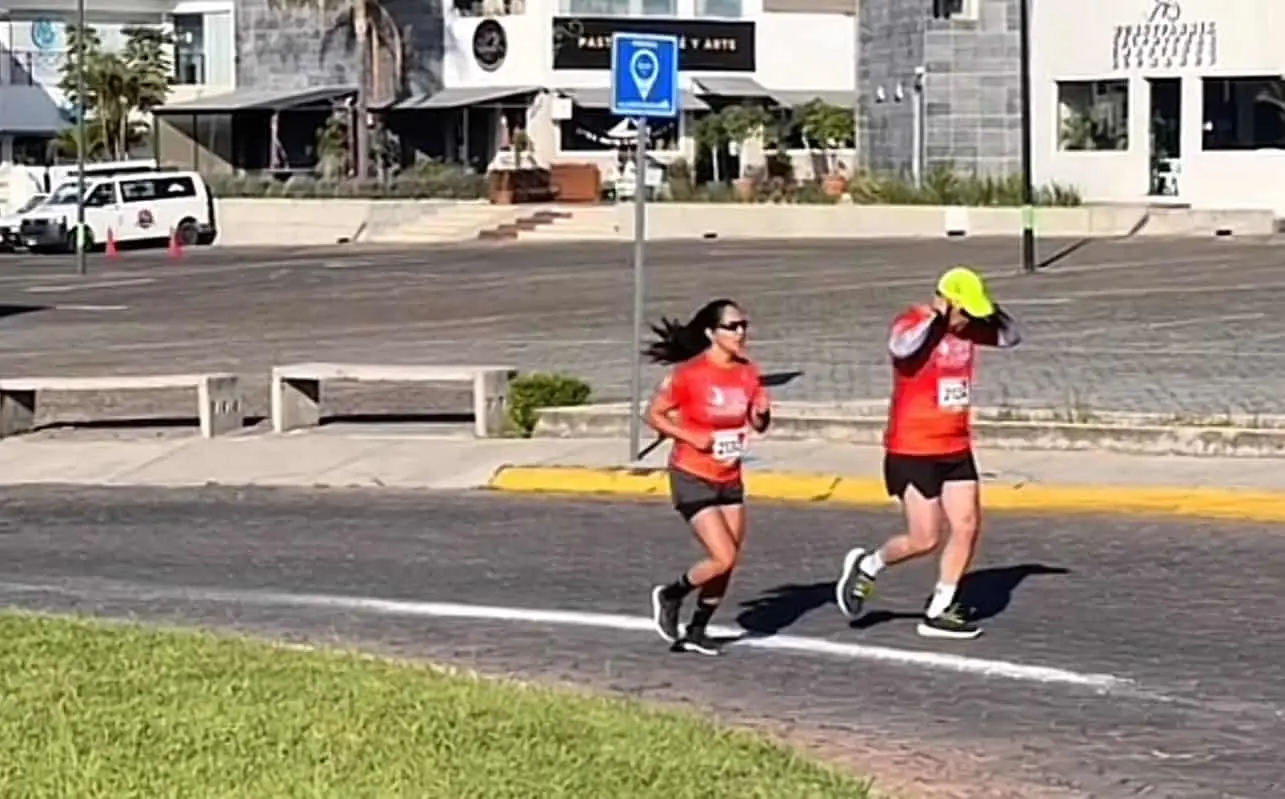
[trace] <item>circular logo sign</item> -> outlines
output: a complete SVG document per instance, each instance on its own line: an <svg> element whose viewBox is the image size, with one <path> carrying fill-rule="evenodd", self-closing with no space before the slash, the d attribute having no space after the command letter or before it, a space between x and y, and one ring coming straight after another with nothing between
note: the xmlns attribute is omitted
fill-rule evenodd
<svg viewBox="0 0 1285 799"><path fill-rule="evenodd" d="M507 38L503 27L496 21L492 19L485 19L480 22L475 30L472 40L472 50L476 63L483 69L487 71L494 71L502 65L507 55Z"/></svg>
<svg viewBox="0 0 1285 799"><path fill-rule="evenodd" d="M54 49L58 41L58 33L52 20L45 19L32 21L30 28L30 36L32 43L37 50L44 51Z"/></svg>
<svg viewBox="0 0 1285 799"><path fill-rule="evenodd" d="M137 220L138 226L145 229L151 227L155 221L151 212L147 209L143 209L138 212Z"/></svg>

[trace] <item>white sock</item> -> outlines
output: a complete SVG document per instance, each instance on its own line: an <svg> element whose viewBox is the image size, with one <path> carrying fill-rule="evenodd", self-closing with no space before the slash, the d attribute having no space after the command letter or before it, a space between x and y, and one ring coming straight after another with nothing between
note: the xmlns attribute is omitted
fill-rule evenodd
<svg viewBox="0 0 1285 799"><path fill-rule="evenodd" d="M934 618L943 614L950 606L953 602L957 586L940 583L935 586L934 592L926 613L929 618Z"/></svg>
<svg viewBox="0 0 1285 799"><path fill-rule="evenodd" d="M880 550L876 550L865 555L858 563L858 568L869 577L877 577L880 572L886 567Z"/></svg>

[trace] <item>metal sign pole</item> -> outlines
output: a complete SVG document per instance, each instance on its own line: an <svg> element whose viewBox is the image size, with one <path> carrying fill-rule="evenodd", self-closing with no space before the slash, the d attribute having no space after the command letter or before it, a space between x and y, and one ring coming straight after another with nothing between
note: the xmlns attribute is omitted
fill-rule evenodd
<svg viewBox="0 0 1285 799"><path fill-rule="evenodd" d="M76 213L77 225L75 241L77 270L78 275L85 275L87 271L85 237L85 200L86 182L85 169L87 136L86 127L87 88L86 83L86 0L78 0L76 14L77 24L79 28L76 54L77 62L78 117L77 122L77 169L78 197Z"/></svg>
<svg viewBox="0 0 1285 799"><path fill-rule="evenodd" d="M629 461L633 462L641 457L642 395L642 338L645 308L645 287L644 272L645 262L646 184L648 120L640 116L637 120L637 130L635 160L634 207L633 309L631 396L632 412L630 417L629 440Z"/></svg>

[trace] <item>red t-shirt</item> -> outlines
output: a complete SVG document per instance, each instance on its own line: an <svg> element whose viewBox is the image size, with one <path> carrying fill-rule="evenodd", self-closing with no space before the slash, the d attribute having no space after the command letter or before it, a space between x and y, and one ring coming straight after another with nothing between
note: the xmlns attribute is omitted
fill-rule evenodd
<svg viewBox="0 0 1285 799"><path fill-rule="evenodd" d="M894 363L892 393L885 436L885 450L892 454L947 457L971 450L971 394L974 380L978 335L967 329L959 335L948 331L926 358L903 364ZM892 326L893 336L932 317L934 311L929 307L915 307L898 316Z"/></svg>
<svg viewBox="0 0 1285 799"><path fill-rule="evenodd" d="M712 452L703 452L681 441L674 442L670 458L670 467L709 481L722 484L735 483L741 479L741 460L748 442L750 409L756 404L768 401L766 389L762 387L758 368L748 363L736 363L729 367L716 364L708 357L700 356L677 366L661 385L661 395L678 414L678 422L687 429L714 435Z"/></svg>

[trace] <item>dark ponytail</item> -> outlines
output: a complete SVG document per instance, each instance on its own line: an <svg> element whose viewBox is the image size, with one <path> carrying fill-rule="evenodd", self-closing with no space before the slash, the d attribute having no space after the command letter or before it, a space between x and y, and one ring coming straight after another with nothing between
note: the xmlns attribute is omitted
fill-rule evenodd
<svg viewBox="0 0 1285 799"><path fill-rule="evenodd" d="M682 324L676 319L662 318L659 324L650 326L657 338L642 351L654 363L667 365L681 363L702 354L712 345L706 331L714 329L721 321L725 308L737 306L731 299L717 299L708 303L698 310L686 324Z"/></svg>

